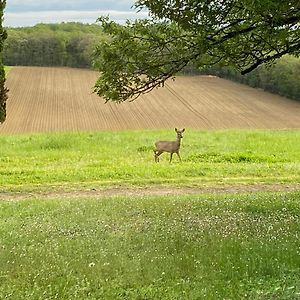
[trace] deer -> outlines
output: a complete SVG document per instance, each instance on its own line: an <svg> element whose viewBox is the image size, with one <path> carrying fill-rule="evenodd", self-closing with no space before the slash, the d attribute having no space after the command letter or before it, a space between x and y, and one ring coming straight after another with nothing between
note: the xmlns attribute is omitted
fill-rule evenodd
<svg viewBox="0 0 300 300"><path fill-rule="evenodd" d="M155 162L159 162L159 157L162 153L166 152L170 153L170 161L169 161L171 164L173 154L175 153L177 154L180 161L181 163L181 158L179 152L180 147L181 143L181 140L183 137L182 133L185 131L185 128L181 129L182 130L175 128L175 132L177 133L177 137L176 141L158 141L155 143L154 156Z"/></svg>

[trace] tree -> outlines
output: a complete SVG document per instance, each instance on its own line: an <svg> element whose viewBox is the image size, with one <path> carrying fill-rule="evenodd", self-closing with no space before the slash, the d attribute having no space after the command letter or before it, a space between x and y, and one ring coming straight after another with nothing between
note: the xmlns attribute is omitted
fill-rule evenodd
<svg viewBox="0 0 300 300"><path fill-rule="evenodd" d="M51 66L65 66L91 68L92 64L92 53L96 45L99 43L100 39L105 38L100 26L96 24L92 25L70 22L72 23L50 24L39 24L32 27L7 28L8 37L3 50L3 63L11 66L18 65Z"/></svg>
<svg viewBox="0 0 300 300"><path fill-rule="evenodd" d="M93 48L95 47L96 43L95 36L92 34L82 33L73 36L70 38L66 45L67 58L68 58L67 64L72 67L87 68L91 67L91 59Z"/></svg>
<svg viewBox="0 0 300 300"><path fill-rule="evenodd" d="M7 89L5 86L5 74L4 67L2 61L2 57L0 57L0 123L4 122L6 118L6 102L8 97L7 96ZM6 32L3 28L2 25L4 8L5 8L6 1L0 1L0 54L2 54L3 48L3 44L7 36Z"/></svg>
<svg viewBox="0 0 300 300"><path fill-rule="evenodd" d="M199 69L218 64L232 66L243 74L249 73L260 65L271 63L287 53L298 57L300 53L300 0L180 0L138 0L135 5L136 9L148 9L151 19L138 20L121 25L102 17L99 21L105 33L109 34L109 39L100 43L95 50L94 66L101 72L93 90L105 99L119 102L127 100L133 100L140 95L164 84L167 79L172 77L190 63L195 64Z"/></svg>

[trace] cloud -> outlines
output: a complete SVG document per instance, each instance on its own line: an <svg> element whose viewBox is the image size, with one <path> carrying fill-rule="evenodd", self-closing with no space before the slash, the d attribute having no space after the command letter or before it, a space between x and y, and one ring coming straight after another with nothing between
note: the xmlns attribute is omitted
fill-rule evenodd
<svg viewBox="0 0 300 300"><path fill-rule="evenodd" d="M9 12L22 12L43 11L66 10L103 10L110 10L129 11L134 4L135 0L53 0L49 1L41 0L7 0L6 11Z"/></svg>
<svg viewBox="0 0 300 300"><path fill-rule="evenodd" d="M122 24L128 19L146 18L147 14L144 12L137 13L135 9L132 8L136 0L54 0L50 1L40 0L8 0L4 14L4 26L9 27L13 27L32 26L38 23L52 23L71 22L94 23L99 16L105 16L109 15L111 19Z"/></svg>
<svg viewBox="0 0 300 300"><path fill-rule="evenodd" d="M44 11L22 12L13 13L9 12L4 14L4 26L9 27L13 27L32 26L38 23L51 23L72 22L91 23L95 23L98 17L103 16L109 16L113 20L120 23L124 23L127 19L132 20L139 18L146 18L148 13L144 12L128 11L102 10L96 10L98 11L90 10L86 11L66 10L62 11Z"/></svg>

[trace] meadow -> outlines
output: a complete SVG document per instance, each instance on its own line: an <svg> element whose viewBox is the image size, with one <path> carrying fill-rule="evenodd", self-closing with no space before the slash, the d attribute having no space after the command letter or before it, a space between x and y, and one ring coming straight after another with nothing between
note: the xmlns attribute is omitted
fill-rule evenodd
<svg viewBox="0 0 300 300"><path fill-rule="evenodd" d="M296 130L194 130L187 128L183 138L181 152L182 162L174 155L171 165L168 154L162 154L160 163L154 163L153 144L158 139L173 140L176 134L172 130L147 130L110 132L0 135L0 200L10 196L10 201L0 201L0 299L300 299L300 241L299 191L289 192L272 192L272 185L297 185L300 179L300 154L299 150L300 132ZM80 191L103 190L114 187L146 189L150 187L175 189L212 187L238 185L240 193L222 193L157 196L80 196ZM243 193L243 187L270 185L270 192ZM68 196L62 194L66 191L71 191ZM79 192L75 198L71 192Z"/></svg>
<svg viewBox="0 0 300 300"><path fill-rule="evenodd" d="M242 185L247 184L296 183L300 181L300 154L299 150L300 132L296 130L233 130L205 131L186 129L181 148L182 164L175 155L170 165L168 154L162 154L160 163L154 163L153 150L154 141L161 139L170 140L175 139L175 131L169 130L152 130L113 132L81 133L40 134L0 136L0 192L64 189L82 189L101 188L117 186L146 186L159 185L180 187L185 186L193 187L237 184Z"/></svg>
<svg viewBox="0 0 300 300"><path fill-rule="evenodd" d="M38 198L12 202L0 202L0 229L1 233L0 264L0 299L168 299L300 299L300 287L299 192L293 193L257 193L245 195L232 194L224 195L220 194L195 196L135 197L47 199Z"/></svg>

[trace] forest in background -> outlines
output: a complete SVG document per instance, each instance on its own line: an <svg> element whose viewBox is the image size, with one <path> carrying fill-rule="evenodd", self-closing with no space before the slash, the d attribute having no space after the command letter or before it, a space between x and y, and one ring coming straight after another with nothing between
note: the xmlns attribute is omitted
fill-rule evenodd
<svg viewBox="0 0 300 300"><path fill-rule="evenodd" d="M81 68L92 68L92 64L93 52L97 44L106 37L99 25L95 24L86 24L71 22L70 23L52 24L39 24L32 27L7 28L8 37L5 42L3 54L3 61L5 65L10 66L18 65L29 66L63 66ZM286 56L269 66L262 66L246 75L242 75L237 71L232 68L218 65L208 69L199 70L193 66L187 67L182 73L186 75L205 74L214 75L243 83L258 88L297 100L300 100L300 58Z"/></svg>
<svg viewBox="0 0 300 300"><path fill-rule="evenodd" d="M287 55L277 60L275 63L268 65L262 65L246 75L242 75L236 70L227 66L216 65L210 68L199 70L193 66L189 66L184 70L183 74L187 75L206 74L213 75L246 84L252 87L261 89L293 99L300 101L300 58Z"/></svg>
<svg viewBox="0 0 300 300"><path fill-rule="evenodd" d="M50 24L41 24L31 27L7 28L8 37L5 43L3 54L3 61L5 65L12 66L16 65L31 66L64 66L82 68L92 68L92 57L93 51L96 45L104 36L99 25L93 24L93 25L70 22L72 23Z"/></svg>

